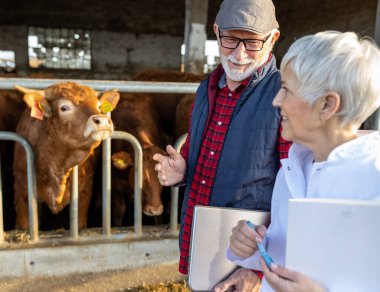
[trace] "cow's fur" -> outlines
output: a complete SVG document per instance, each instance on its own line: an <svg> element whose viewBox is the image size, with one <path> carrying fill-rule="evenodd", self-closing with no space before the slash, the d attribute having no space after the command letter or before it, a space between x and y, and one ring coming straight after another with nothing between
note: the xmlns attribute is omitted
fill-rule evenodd
<svg viewBox="0 0 380 292"><path fill-rule="evenodd" d="M167 139L166 143L171 144L175 142L176 135L174 127L175 121L176 109L177 105L180 101L185 95L183 94L165 94L153 93L149 95L153 98L152 99L153 105L158 112L160 124L167 135ZM166 70L152 70L154 69L144 71L133 76L133 80L138 81L146 81L169 82L189 82L198 83L206 77L203 76L185 72L172 71Z"/></svg>
<svg viewBox="0 0 380 292"><path fill-rule="evenodd" d="M183 134L187 133L188 131L189 122L190 114L194 100L194 95L186 95L181 99L176 108L176 114L174 135L174 139L175 141Z"/></svg>
<svg viewBox="0 0 380 292"><path fill-rule="evenodd" d="M112 114L116 130L128 132L135 136L139 141L143 149L143 186L142 195L143 211L145 215L151 216L160 215L163 210L163 205L161 199L162 186L159 183L154 167L155 164L152 158L153 154L158 152L164 154L164 152L161 147L161 133L157 113L154 108L151 98L147 96L141 95L122 94L118 108ZM112 184L111 188L112 192L112 210L113 224L116 226L121 226L126 210L127 201L133 201L134 183L134 173L133 169L134 161L134 152L132 146L128 143L121 140L112 140Z"/></svg>
<svg viewBox="0 0 380 292"><path fill-rule="evenodd" d="M113 128L112 122L108 116L101 113L99 109L100 103L95 92L91 88L74 83L70 82L53 85L44 90L44 96L37 92L26 91L24 99L30 108L34 100L39 100L44 114L43 121L31 117L29 108L24 111L17 126L16 132L26 138L31 144L35 153L37 192L38 200L47 204L53 213L59 213L70 201L70 175L73 167L79 164L80 191L79 198L79 228L85 228L87 223L87 210L91 197L91 191L93 170L92 161L87 160L101 141L111 135ZM26 172L26 157L25 152L20 145L16 145L14 157L14 182L16 217L16 228L24 229L28 227L28 220ZM107 92L101 97L101 101L109 101L115 108L120 95L116 92Z"/></svg>

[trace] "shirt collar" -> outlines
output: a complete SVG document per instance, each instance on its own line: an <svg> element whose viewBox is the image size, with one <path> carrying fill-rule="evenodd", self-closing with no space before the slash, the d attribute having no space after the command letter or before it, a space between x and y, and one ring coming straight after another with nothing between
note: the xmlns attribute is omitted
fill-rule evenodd
<svg viewBox="0 0 380 292"><path fill-rule="evenodd" d="M227 86L227 83L226 74L224 71L218 83L219 90L220 89L221 89ZM249 77L242 81L238 88L242 87L246 87L248 85L251 78L251 76L249 76Z"/></svg>
<svg viewBox="0 0 380 292"><path fill-rule="evenodd" d="M379 150L380 146L380 137L378 131L358 131L358 138L352 140L340 145L331 151L331 152L328 156L326 161L321 163L338 161L342 160L355 159L359 159L368 154L373 153ZM312 154L311 150L301 144L293 143L289 150L289 158L294 158L298 160L303 160L307 157Z"/></svg>

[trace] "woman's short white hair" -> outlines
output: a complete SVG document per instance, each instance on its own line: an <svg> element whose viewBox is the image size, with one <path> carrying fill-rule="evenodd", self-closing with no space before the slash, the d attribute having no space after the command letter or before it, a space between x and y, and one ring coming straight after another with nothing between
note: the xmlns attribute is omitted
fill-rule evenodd
<svg viewBox="0 0 380 292"><path fill-rule="evenodd" d="M328 91L336 91L340 96L341 100L341 104L337 114L341 118L342 126L349 125L354 125L358 126L370 116L377 108L380 104L380 51L372 39L368 38L359 39L356 33L350 32L325 31L312 35L305 36L295 41L291 46L283 58L280 67L282 73L288 64L291 66L300 84L299 93L307 102L311 106Z"/></svg>

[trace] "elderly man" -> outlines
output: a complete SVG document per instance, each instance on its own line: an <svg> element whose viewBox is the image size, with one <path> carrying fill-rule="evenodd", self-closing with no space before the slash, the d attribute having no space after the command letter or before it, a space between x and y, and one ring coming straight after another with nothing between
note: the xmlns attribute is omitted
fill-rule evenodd
<svg viewBox="0 0 380 292"><path fill-rule="evenodd" d="M168 156L155 154L153 158L157 161L156 168L160 182L165 186L186 183L186 187L181 217L180 244L181 257L179 270L186 275L188 271L189 245L192 225L193 209L195 205L207 205L262 210L270 210L273 185L279 166L279 160L287 155L289 143L282 139L279 131L280 117L278 109L272 107L272 102L280 87L280 78L275 59L271 51L280 34L272 0L223 0L214 25L214 31L218 40L221 63L198 88L191 115L188 136L180 155L171 146L167 147Z"/></svg>

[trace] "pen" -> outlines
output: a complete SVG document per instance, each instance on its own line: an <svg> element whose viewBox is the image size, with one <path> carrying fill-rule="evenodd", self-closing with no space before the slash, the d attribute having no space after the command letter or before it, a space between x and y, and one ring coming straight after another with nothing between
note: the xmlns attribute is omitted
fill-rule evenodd
<svg viewBox="0 0 380 292"><path fill-rule="evenodd" d="M262 257L264 260L269 269L270 269L270 266L273 261L266 251L262 243L256 243L258 247ZM252 229L255 230L255 226L252 222L248 221L247 222L248 226Z"/></svg>

